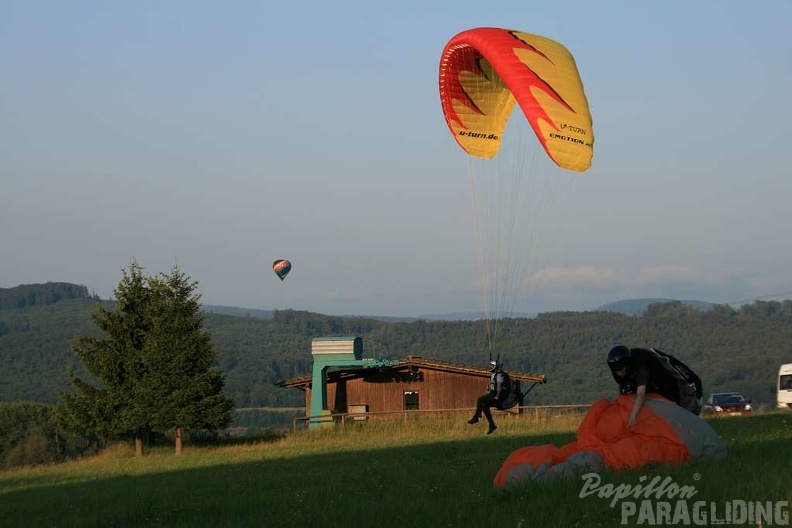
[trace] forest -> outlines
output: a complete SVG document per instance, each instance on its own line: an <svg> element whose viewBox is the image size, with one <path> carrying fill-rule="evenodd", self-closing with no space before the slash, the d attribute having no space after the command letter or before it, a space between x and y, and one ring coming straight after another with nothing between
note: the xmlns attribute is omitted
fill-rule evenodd
<svg viewBox="0 0 792 528"><path fill-rule="evenodd" d="M500 320L498 349L506 370L546 374L548 382L532 391L526 404L578 404L613 395L616 388L604 360L606 351L615 343L658 348L672 354L691 366L703 380L705 394L725 390L739 390L757 405L773 406L775 376L780 364L792 362L792 301L759 301L734 309L727 305L714 305L707 311L675 301L652 304L643 314L631 316L605 311L540 313L537 317ZM225 391L237 408L302 406L304 393L275 386L276 381L311 373L311 338L354 335L363 338L364 358L397 359L413 356L468 365L482 365L488 360L482 321L432 321L390 322L364 317L341 317L291 310L275 310L269 318L206 313L204 324L211 334L219 368L225 376ZM100 303L108 308L114 303L90 295L86 287L65 283L47 283L0 290L0 402L24 401L42 403L57 403L59 390L72 391L67 373L71 370L85 377L85 370L70 349L78 337L99 335L89 316Z"/></svg>

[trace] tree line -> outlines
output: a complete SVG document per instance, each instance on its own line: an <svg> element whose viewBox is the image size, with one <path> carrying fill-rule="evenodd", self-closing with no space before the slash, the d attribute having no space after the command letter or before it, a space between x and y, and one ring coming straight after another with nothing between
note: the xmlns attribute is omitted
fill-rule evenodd
<svg viewBox="0 0 792 528"><path fill-rule="evenodd" d="M706 391L739 390L759 403L771 403L775 375L780 364L792 362L792 300L760 301L734 309L726 305L716 305L710 310L697 310L678 301L651 305L643 315L631 316L609 312L550 312L535 317L502 320L498 348L507 369L545 374L549 382L531 393L531 401L538 404L563 403L584 403L611 393L613 388L604 359L605 352L617 341L633 346L654 346L681 358L700 374ZM469 365L483 365L488 358L482 321L438 321L388 322L362 317L339 317L292 310L279 310L269 319L203 313L203 327L208 333L215 356L213 366L224 374L224 391L237 407L287 407L304 405L304 393L275 386L276 381L310 373L312 362L310 351L312 337L339 335L361 335L366 358L401 359L410 355ZM58 392L75 390L67 371L87 376L84 364L71 350L76 337L99 337L101 332L90 316L98 308L113 309L118 303L88 299L69 299L50 305L0 310L0 324L8 329L0 338L0 401L23 400L55 404L59 399Z"/></svg>
<svg viewBox="0 0 792 528"><path fill-rule="evenodd" d="M339 317L292 310L274 311L270 319L202 313L196 287L179 269L170 274L144 278L134 266L124 276L114 302L86 298L65 298L50 304L37 304L0 310L0 325L7 329L0 337L0 402L25 401L50 404L64 404L77 431L89 431L92 443L115 437L137 438L142 444L165 431L173 437L178 429L216 431L227 425L227 410L233 408L303 406L305 393L276 386L278 380L311 373L311 338L320 336L357 335L363 338L365 358L400 359L410 355L468 365L483 365L488 358L482 321L431 321L389 322L363 317ZM700 310L677 301L653 304L642 315L630 316L609 312L551 312L534 317L501 320L498 349L507 370L545 374L549 382L532 391L527 404L586 403L614 394L614 384L603 358L614 342L659 348L681 358L703 378L706 393L722 390L739 390L759 404L772 405L775 377L779 364L792 362L792 301L760 301L737 308L716 304L709 310ZM197 384L215 397L211 413L194 404L198 391L192 387L191 375ZM139 384L117 379L120 373L150 373L152 377ZM178 371L174 364L183 361L197 365L195 371ZM94 415L84 410L85 400L103 409ZM156 401L168 412L146 414ZM189 345L177 346L168 339L180 335ZM122 413L114 411L125 404L128 410ZM161 362L163 352L171 359ZM192 409L180 414L176 408Z"/></svg>

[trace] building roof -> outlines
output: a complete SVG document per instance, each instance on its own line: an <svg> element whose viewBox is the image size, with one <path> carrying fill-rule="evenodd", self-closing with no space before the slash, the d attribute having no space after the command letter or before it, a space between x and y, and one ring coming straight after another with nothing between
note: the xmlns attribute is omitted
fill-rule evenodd
<svg viewBox="0 0 792 528"><path fill-rule="evenodd" d="M405 359L397 360L399 364L382 368L388 370L405 370L413 368L422 368L489 378L490 372L487 368L456 364L447 362L425 359L419 356L409 356ZM346 367L328 372L328 381L336 381L359 377L370 369L363 367ZM300 376L278 381L274 384L281 387L290 387L305 390L311 386L312 380L312 374L307 374ZM536 383L546 383L546 376L534 373L527 373L505 370L512 379Z"/></svg>

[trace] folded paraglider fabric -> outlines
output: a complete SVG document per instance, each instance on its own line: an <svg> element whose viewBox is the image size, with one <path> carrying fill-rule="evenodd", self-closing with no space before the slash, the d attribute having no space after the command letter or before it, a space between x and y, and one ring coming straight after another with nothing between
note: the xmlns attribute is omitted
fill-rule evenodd
<svg viewBox="0 0 792 528"><path fill-rule="evenodd" d="M512 452L503 463L494 480L494 486L499 489L529 481L543 481L605 470L619 471L640 468L653 463L675 466L693 460L726 458L727 454L724 444L709 424L694 414L659 396L649 395L641 410L636 424L628 431L626 424L633 407L634 396L624 395L613 401L605 399L594 402L578 428L575 441L559 447L550 444L520 448Z"/></svg>

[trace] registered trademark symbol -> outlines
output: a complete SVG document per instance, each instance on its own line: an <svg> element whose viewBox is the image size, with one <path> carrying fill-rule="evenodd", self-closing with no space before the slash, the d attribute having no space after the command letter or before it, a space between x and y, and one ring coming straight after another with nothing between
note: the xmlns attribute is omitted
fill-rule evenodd
<svg viewBox="0 0 792 528"><path fill-rule="evenodd" d="M698 473L694 473L693 478L697 481L701 479L701 475Z"/></svg>

